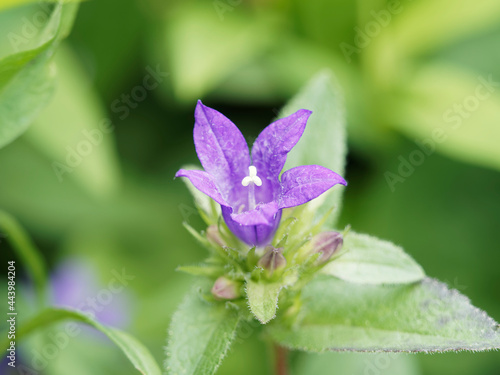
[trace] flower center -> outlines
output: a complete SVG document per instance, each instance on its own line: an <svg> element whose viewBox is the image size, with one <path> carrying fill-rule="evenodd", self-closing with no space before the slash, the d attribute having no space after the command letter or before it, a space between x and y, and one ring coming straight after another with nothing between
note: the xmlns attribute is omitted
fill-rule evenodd
<svg viewBox="0 0 500 375"><path fill-rule="evenodd" d="M248 193L248 209L251 210L255 209L256 204L255 197L255 185L259 187L262 185L262 180L257 175L257 170L255 166L249 166L249 175L244 178L241 183L245 187L249 186Z"/></svg>
<svg viewBox="0 0 500 375"><path fill-rule="evenodd" d="M249 175L244 178L241 183L244 187L249 186L249 184L254 184L258 186L262 186L262 181L257 175L257 170L255 166L249 166Z"/></svg>

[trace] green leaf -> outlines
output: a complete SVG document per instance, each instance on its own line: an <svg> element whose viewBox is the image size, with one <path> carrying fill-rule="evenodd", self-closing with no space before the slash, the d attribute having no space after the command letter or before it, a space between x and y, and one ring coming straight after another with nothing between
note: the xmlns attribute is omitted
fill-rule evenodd
<svg viewBox="0 0 500 375"><path fill-rule="evenodd" d="M184 2L172 11L166 23L167 47L169 51L166 55L171 59L167 65L171 66L174 89L178 98L188 101L200 98L212 90L225 80L238 68L265 51L265 48L271 45L273 39L268 20L260 16L249 17L246 13L229 6L235 12L219 13L216 3L200 3ZM157 54L164 56L164 47ZM191 37L196 34L196 38Z"/></svg>
<svg viewBox="0 0 500 375"><path fill-rule="evenodd" d="M45 262L40 252L24 229L17 221L17 220L5 211L0 210L0 229L5 235L5 236L19 256L23 263L23 266L27 268L29 277L31 277L36 289L40 301L44 301L45 293L45 289L47 281L47 274Z"/></svg>
<svg viewBox="0 0 500 375"><path fill-rule="evenodd" d="M386 284L410 283L422 280L426 276L421 266L414 261L409 255L404 252L402 248L391 243L367 235L350 232L345 236L343 249L347 252L331 262L323 268L323 273L332 275L349 282L369 284Z"/></svg>
<svg viewBox="0 0 500 375"><path fill-rule="evenodd" d="M73 4L62 5L58 3L52 7L49 19L43 29L39 30L35 38L29 41L30 48L7 56L0 60L0 147L4 146L23 133L40 112L42 108L46 106L50 99L54 89L54 71L49 64L51 58L61 39L65 37L70 29L76 13L77 5Z"/></svg>
<svg viewBox="0 0 500 375"><path fill-rule="evenodd" d="M0 4L0 11L4 9L5 9L17 6L24 5L31 3L40 2L40 0L3 0ZM55 3L61 3L78 2L83 0L43 0L43 2L48 3L52 2Z"/></svg>
<svg viewBox="0 0 500 375"><path fill-rule="evenodd" d="M161 371L158 365L148 350L144 345L128 334L119 330L101 325L101 324L79 311L55 308L51 308L43 311L19 327L16 336L17 340L37 330L58 322L69 319L81 322L91 326L103 333L117 345L127 357L137 370L146 375L161 375ZM3 344L4 348L8 348L8 341L4 340Z"/></svg>
<svg viewBox="0 0 500 375"><path fill-rule="evenodd" d="M497 144L500 136L500 82L493 80L491 75L472 74L452 65L441 63L427 64L410 80L406 81L401 95L397 97L390 113L393 125L423 145L414 147L417 153L424 153L424 160L436 150L456 159L500 170L500 149ZM420 157L415 157L419 166L422 162ZM402 155L407 160L411 155Z"/></svg>
<svg viewBox="0 0 500 375"><path fill-rule="evenodd" d="M49 158L54 175L54 179L62 183L67 179L72 179L88 192L99 197L112 195L118 190L121 182L121 173L114 143L114 126L108 118L99 101L98 96L91 86L77 58L69 47L63 44L58 50L54 60L58 73L58 85L51 103L43 110L24 136Z"/></svg>
<svg viewBox="0 0 500 375"><path fill-rule="evenodd" d="M390 42L391 49L404 56L408 56L427 53L466 37L493 28L498 25L500 18L500 3L496 0L484 0L480 2L473 0L456 0L451 7L448 0L426 0L404 4L401 14L393 20L385 33L374 42L380 42L380 46L384 43ZM421 26L425 19L425 27Z"/></svg>
<svg viewBox="0 0 500 375"><path fill-rule="evenodd" d="M304 134L298 143L288 155L284 170L300 165L319 164L343 175L345 171L345 160L347 151L344 107L342 97L336 83L329 72L325 71L314 77L281 111L280 118L289 115L300 109L307 109L313 111L305 130ZM344 189L342 186L336 186L326 193L308 203L308 209L313 212L319 217L335 205L336 209L326 222L326 226L332 226L340 213L341 200Z"/></svg>
<svg viewBox="0 0 500 375"><path fill-rule="evenodd" d="M283 287L283 284L278 282L272 283L267 283L255 282L250 280L246 285L246 290L249 306L251 311L258 320L263 324L265 324L276 317L276 313L278 302L279 293Z"/></svg>
<svg viewBox="0 0 500 375"><path fill-rule="evenodd" d="M485 313L471 304L468 298L456 291L448 289L446 285L428 277L419 283L407 285L375 286L353 284L327 276L320 276L305 287L302 294L302 305L297 322L291 327L282 321L275 321L268 328L268 332L273 339L282 345L295 349L318 352L327 350L340 351L383 351L406 352L438 352L467 350L478 351L496 349L500 349L500 336L497 323Z"/></svg>
<svg viewBox="0 0 500 375"><path fill-rule="evenodd" d="M168 374L182 375L205 375L214 374L224 358L234 338L239 321L238 311L227 307L223 302L211 303L202 300L197 290L193 289L186 297L174 315L170 324L168 345L166 350L167 358L165 362L165 368Z"/></svg>

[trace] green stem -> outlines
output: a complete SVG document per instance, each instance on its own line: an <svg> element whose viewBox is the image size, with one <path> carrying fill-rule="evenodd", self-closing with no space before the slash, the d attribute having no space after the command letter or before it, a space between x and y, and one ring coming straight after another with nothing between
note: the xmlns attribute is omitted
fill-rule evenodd
<svg viewBox="0 0 500 375"><path fill-rule="evenodd" d="M28 270L28 273L34 283L41 306L45 303L45 294L47 279L47 274L44 260L40 252L36 247L24 229L13 216L4 211L0 210L0 228L5 234L7 239L17 253L20 259Z"/></svg>
<svg viewBox="0 0 500 375"><path fill-rule="evenodd" d="M275 374L278 375L287 375L289 374L288 367L288 350L278 344L274 344L275 356Z"/></svg>

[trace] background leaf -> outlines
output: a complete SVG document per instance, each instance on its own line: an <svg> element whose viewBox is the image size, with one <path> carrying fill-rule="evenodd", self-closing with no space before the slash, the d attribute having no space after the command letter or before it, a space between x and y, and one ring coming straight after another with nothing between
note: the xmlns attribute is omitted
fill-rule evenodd
<svg viewBox="0 0 500 375"><path fill-rule="evenodd" d="M55 179L61 182L68 178L73 179L90 194L101 196L109 195L119 188L121 180L121 173L114 146L114 134L115 126L107 116L78 61L72 50L63 45L58 51L54 60L58 71L58 84L52 101L40 114L34 123L26 133L26 138L50 159ZM74 165L67 162L68 156L74 160L80 154L80 162ZM60 163L68 167L70 171L56 169L55 163Z"/></svg>
<svg viewBox="0 0 500 375"><path fill-rule="evenodd" d="M39 2L41 1L35 0L3 0L0 4L0 11L8 8L23 5L29 4L30 3ZM83 1L81 0L42 0L47 3L53 2L56 3L65 3Z"/></svg>
<svg viewBox="0 0 500 375"><path fill-rule="evenodd" d="M198 99L217 86L235 70L247 61L264 52L266 47L271 44L273 37L267 17L249 17L237 11L223 15L216 11L216 3L203 3L183 3L170 13L166 25L166 43L169 51L174 89L178 97L186 101ZM266 39L258 36L263 32L267 34ZM197 38L189 38L194 33ZM204 64L197 64L201 59Z"/></svg>
<svg viewBox="0 0 500 375"><path fill-rule="evenodd" d="M347 150L347 143L345 127L345 116L342 97L338 88L331 74L326 71L315 76L281 111L280 117L285 117L300 109L307 109L313 112L309 119L304 134L298 143L288 155L284 171L299 165L318 164L328 168L343 176L345 171L345 161ZM342 195L345 188L336 186L326 193L308 203L309 210L316 212L319 217L335 205L335 210L329 217L326 224L332 226L340 212Z"/></svg>
<svg viewBox="0 0 500 375"><path fill-rule="evenodd" d="M474 351L496 349L500 348L500 336L497 323L482 311L471 305L468 299L456 291L448 289L446 285L432 279L426 279L418 284L399 286L372 286L352 284L323 275L310 283L303 291L303 303L298 322L292 328L277 320L268 327L270 336L282 345L295 349L319 352L327 350L344 351L438 352L468 350Z"/></svg>
<svg viewBox="0 0 500 375"><path fill-rule="evenodd" d="M174 315L170 324L168 345L166 350L167 358L165 362L165 368L168 374L182 375L203 375L214 374L224 358L235 336L239 320L238 312L227 306L223 302L209 303L201 299L198 290L194 289L186 297Z"/></svg>
<svg viewBox="0 0 500 375"><path fill-rule="evenodd" d="M0 79L0 147L4 146L24 132L49 101L54 89L53 83L54 73L49 64L51 58L61 39L67 35L74 19L77 9L77 4L69 4L65 5L57 4L53 8L48 22L43 30L37 30L36 39L30 43L37 45L31 50L26 50L3 58L0 62L0 71L2 75Z"/></svg>
<svg viewBox="0 0 500 375"><path fill-rule="evenodd" d="M78 321L89 325L102 332L118 346L131 362L142 374L149 375L161 375L161 370L145 346L128 334L119 330L109 327L104 326L79 311L55 308L50 308L43 311L19 327L16 336L17 340L35 331L57 322L69 319ZM6 349L9 346L5 338L3 345Z"/></svg>
<svg viewBox="0 0 500 375"><path fill-rule="evenodd" d="M500 137L500 92L500 81L493 79L491 75L472 74L459 68L443 63L434 63L420 69L413 79L408 81L391 115L393 125L411 137L415 138L421 143L429 144L442 153L460 160L493 168L500 169L500 149L497 141ZM436 131L441 131L439 138L434 135ZM426 154L432 154L433 149ZM484 82L490 82L485 86Z"/></svg>
<svg viewBox="0 0 500 375"><path fill-rule="evenodd" d="M417 263L400 247L388 242L367 235L350 232L344 237L344 243L343 248L347 252L331 262L323 268L323 273L329 274L350 282L366 284L385 284L412 283L423 279L425 274L421 266Z"/></svg>
<svg viewBox="0 0 500 375"><path fill-rule="evenodd" d="M387 34L391 38L394 49L406 57L419 54L424 54L469 35L493 28L500 19L500 3L495 0L484 0L480 2L472 0L457 0L452 5L446 0L426 0L415 2L405 2L400 16L396 18L389 28ZM426 21L426 28L422 27L422 20Z"/></svg>

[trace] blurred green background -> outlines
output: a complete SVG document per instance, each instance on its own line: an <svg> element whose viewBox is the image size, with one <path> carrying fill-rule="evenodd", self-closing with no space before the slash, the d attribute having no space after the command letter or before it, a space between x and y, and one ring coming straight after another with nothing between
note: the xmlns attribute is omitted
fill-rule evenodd
<svg viewBox="0 0 500 375"><path fill-rule="evenodd" d="M198 163L192 140L193 114L197 98L224 113L237 124L251 142L276 115L281 107L317 70L332 69L345 95L349 141L346 194L341 223L402 245L424 268L429 276L443 280L466 295L495 319L500 319L500 248L498 238L500 217L500 4L497 0L404 0L393 2L382 0L218 0L212 1L106 0L81 3L70 37L58 49L54 58L58 84L50 104L42 110L26 133L0 150L0 206L18 218L41 248L53 273L69 259L84 259L95 282L105 288L115 269L136 276L123 291L129 302L121 311L127 318L124 326L148 347L161 364L162 360L170 316L190 286L191 278L175 271L177 265L201 261L205 254L181 225L184 220L201 230L202 222L183 183L172 179L177 169L187 163ZM293 355L295 374L499 374L499 353L453 354L387 357L355 354ZM100 336L82 334L46 365L46 374L132 374L136 372L117 349ZM221 374L270 374L272 361L267 344L254 334L248 342L236 344L220 370ZM22 16L34 14L39 4L1 10L1 36L21 28ZM68 170L56 172L54 162L62 163L87 139L85 134L93 134L100 140ZM435 128L441 128L447 139L424 153L418 144L432 137ZM28 343L19 357L28 364L36 345L36 336ZM6 240L1 242L2 264L13 257ZM98 126L108 119L114 126L108 133Z"/></svg>

